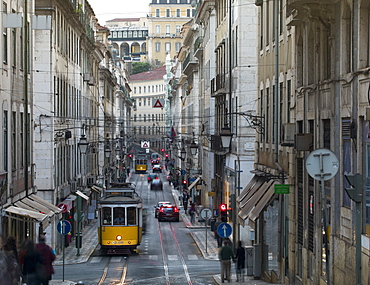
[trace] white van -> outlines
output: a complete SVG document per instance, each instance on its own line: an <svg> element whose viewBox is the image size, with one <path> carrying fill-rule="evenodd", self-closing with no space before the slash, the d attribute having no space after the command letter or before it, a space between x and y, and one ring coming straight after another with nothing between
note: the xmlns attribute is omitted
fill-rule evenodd
<svg viewBox="0 0 370 285"><path fill-rule="evenodd" d="M160 157L158 153L152 153L151 155L151 159L154 160L160 159Z"/></svg>

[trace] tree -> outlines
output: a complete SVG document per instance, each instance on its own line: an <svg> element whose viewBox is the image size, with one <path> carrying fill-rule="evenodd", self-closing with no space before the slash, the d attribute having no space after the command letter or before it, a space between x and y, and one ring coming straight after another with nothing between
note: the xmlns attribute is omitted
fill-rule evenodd
<svg viewBox="0 0 370 285"><path fill-rule="evenodd" d="M134 62L133 61L132 66L131 74L135 74L151 70L151 64L147 62Z"/></svg>

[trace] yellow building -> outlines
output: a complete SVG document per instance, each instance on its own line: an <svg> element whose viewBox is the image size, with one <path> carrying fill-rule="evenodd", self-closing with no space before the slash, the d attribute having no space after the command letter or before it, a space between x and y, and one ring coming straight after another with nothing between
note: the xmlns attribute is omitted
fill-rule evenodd
<svg viewBox="0 0 370 285"><path fill-rule="evenodd" d="M150 12L148 16L148 22L149 34L147 38L147 50L149 59L153 60L152 64L156 66L160 66L165 62L167 53L169 53L171 59L177 54L181 47L182 43L182 38L181 31L182 25L189 21L194 15L195 10L191 5L191 0L152 0L149 6Z"/></svg>

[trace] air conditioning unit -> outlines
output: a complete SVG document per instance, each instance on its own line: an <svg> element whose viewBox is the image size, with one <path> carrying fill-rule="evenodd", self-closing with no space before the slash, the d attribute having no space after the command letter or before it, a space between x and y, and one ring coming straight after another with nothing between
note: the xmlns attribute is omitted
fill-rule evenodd
<svg viewBox="0 0 370 285"><path fill-rule="evenodd" d="M283 131L282 138L283 140L281 144L283 146L294 146L295 138L296 127L295 123L286 123L284 124L283 125Z"/></svg>
<svg viewBox="0 0 370 285"><path fill-rule="evenodd" d="M90 77L90 73L85 73L83 76L83 80L85 81L89 81L91 76Z"/></svg>
<svg viewBox="0 0 370 285"><path fill-rule="evenodd" d="M88 82L88 85L93 86L95 86L95 78L92 76L90 76L90 78Z"/></svg>
<svg viewBox="0 0 370 285"><path fill-rule="evenodd" d="M74 192L77 191L77 181L71 181L70 184L70 192Z"/></svg>

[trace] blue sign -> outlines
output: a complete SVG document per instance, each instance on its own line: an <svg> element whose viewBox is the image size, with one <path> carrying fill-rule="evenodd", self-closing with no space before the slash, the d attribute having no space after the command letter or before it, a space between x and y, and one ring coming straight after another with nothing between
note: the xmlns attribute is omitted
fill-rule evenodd
<svg viewBox="0 0 370 285"><path fill-rule="evenodd" d="M185 175L186 174L186 170L181 170L181 175Z"/></svg>
<svg viewBox="0 0 370 285"><path fill-rule="evenodd" d="M66 220L61 220L57 225L57 229L59 233L63 235L67 235L71 230L72 227L70 222Z"/></svg>
<svg viewBox="0 0 370 285"><path fill-rule="evenodd" d="M220 237L225 238L226 238L230 236L232 232L232 228L229 224L225 223L221 223L217 228L217 232Z"/></svg>

